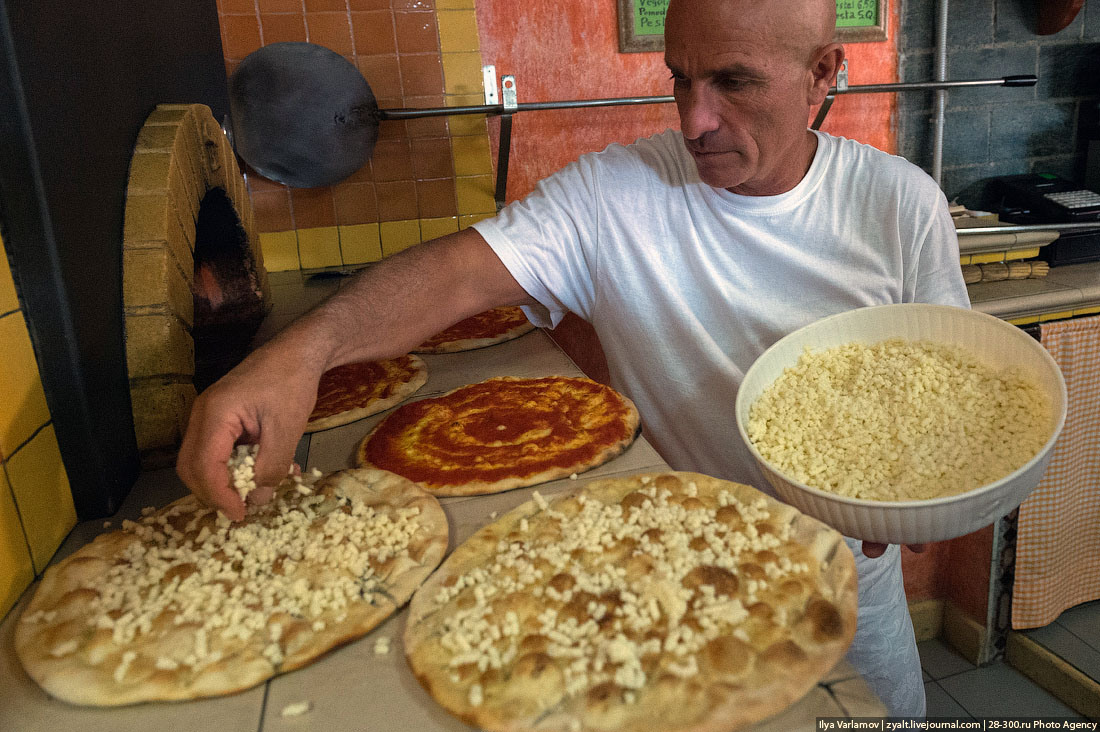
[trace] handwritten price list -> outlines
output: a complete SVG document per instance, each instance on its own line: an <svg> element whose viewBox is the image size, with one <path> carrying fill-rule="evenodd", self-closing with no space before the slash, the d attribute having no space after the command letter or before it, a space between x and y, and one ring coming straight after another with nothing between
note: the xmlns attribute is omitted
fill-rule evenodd
<svg viewBox="0 0 1100 732"><path fill-rule="evenodd" d="M874 26L878 24L878 0L836 0L837 18L836 27L853 27Z"/></svg>
<svg viewBox="0 0 1100 732"><path fill-rule="evenodd" d="M634 15L635 35L664 35L664 22L669 0L634 0L635 6Z"/></svg>

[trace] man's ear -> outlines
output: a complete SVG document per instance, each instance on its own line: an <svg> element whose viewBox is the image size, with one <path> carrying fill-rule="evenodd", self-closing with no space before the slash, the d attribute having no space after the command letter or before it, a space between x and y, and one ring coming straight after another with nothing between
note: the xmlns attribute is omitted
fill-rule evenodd
<svg viewBox="0 0 1100 732"><path fill-rule="evenodd" d="M816 106L824 101L834 83L845 57L845 51L843 45L836 43L831 43L818 49L811 62L810 70L811 74L807 100L810 106Z"/></svg>

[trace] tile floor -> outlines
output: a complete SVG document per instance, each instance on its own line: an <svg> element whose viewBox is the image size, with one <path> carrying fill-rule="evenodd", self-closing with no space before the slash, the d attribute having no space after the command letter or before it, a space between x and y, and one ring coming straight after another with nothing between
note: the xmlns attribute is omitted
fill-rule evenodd
<svg viewBox="0 0 1100 732"><path fill-rule="evenodd" d="M1029 678L1002 660L981 668L976 667L942 641L935 639L917 644L924 672L928 717L1038 716L1084 718ZM1051 625L1025 633L1033 640L1039 643L1093 678L1100 681L1100 600L1067 610Z"/></svg>
<svg viewBox="0 0 1100 732"><path fill-rule="evenodd" d="M1029 638L1072 665L1092 679L1100 682L1100 600L1072 607L1063 612L1056 621L1042 628L1031 630L1025 633Z"/></svg>

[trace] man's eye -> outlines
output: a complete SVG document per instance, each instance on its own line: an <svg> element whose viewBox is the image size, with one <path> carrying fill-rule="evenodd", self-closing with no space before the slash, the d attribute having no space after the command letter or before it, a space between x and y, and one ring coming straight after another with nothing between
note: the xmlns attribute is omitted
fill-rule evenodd
<svg viewBox="0 0 1100 732"><path fill-rule="evenodd" d="M670 74L670 78L676 86L682 86L688 84L688 80L685 76L675 73Z"/></svg>

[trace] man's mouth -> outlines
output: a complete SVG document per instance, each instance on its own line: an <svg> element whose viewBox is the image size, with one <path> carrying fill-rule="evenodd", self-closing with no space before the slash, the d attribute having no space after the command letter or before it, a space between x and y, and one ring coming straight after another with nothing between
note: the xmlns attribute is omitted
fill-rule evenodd
<svg viewBox="0 0 1100 732"><path fill-rule="evenodd" d="M688 150L694 157L701 158L709 157L723 154L725 151L718 150L697 148L689 145Z"/></svg>

